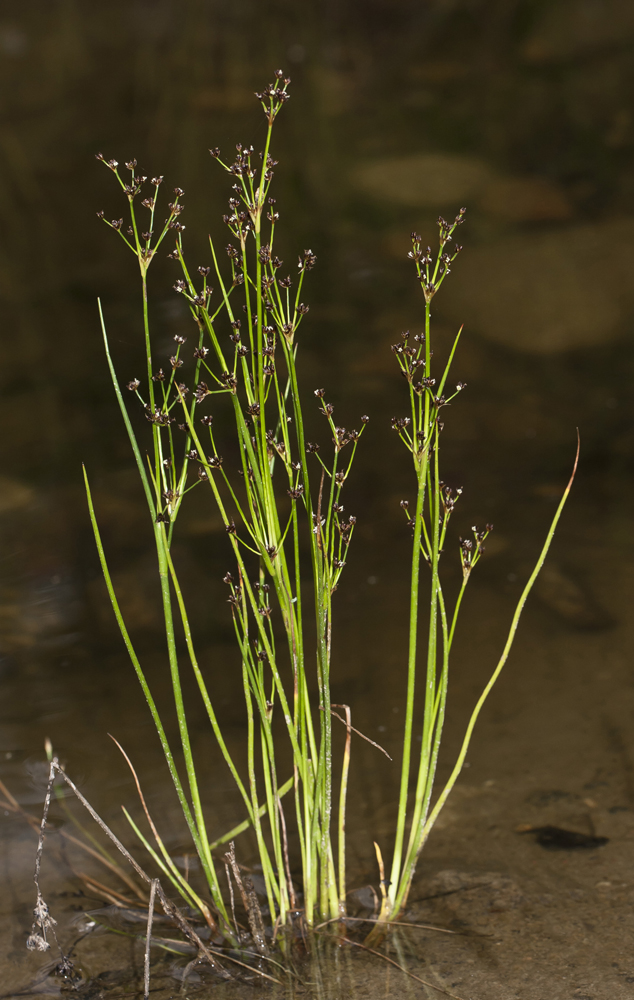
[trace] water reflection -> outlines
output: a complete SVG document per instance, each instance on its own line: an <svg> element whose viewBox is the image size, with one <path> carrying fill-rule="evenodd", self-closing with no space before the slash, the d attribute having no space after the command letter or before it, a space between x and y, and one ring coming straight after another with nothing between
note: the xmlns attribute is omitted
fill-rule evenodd
<svg viewBox="0 0 634 1000"><path fill-rule="evenodd" d="M420 325L421 303L405 258L410 229L432 236L435 216L468 205L463 252L436 306L440 343L467 323L458 374L469 388L446 422L448 477L465 488L461 525L493 520L497 527L467 616L458 662L445 768L552 506L553 491L566 476L579 424L583 443L582 475L518 652L482 726L466 776L423 865L422 877L466 890L423 907L427 920L489 921L491 940L470 950L429 938L411 948L431 966L447 952L445 984L459 982L492 997L525 980L528 968L513 941L518 928L545 970L568 963L574 987L601 996L589 981L610 982L605 997L623 997L631 970L622 963L616 915L628 915L628 849L634 813L629 739L632 516L628 501L634 444L631 397L634 233L632 60L634 13L618 0L569 0L549 7L532 0L484 4L461 0L257 4L253 2L35 3L0 17L0 289L1 299L0 673L3 697L0 773L21 803L37 812L37 760L44 737L50 736L105 813L113 818L134 792L104 733L114 729L134 757L150 798L162 812L170 848L181 857L188 849L174 803L165 801L154 736L120 648L98 572L81 492L80 461L87 461L119 592L142 650L156 663L158 695L169 706L162 651L156 648L155 586L144 509L103 364L94 299L102 295L121 374L131 377L140 365L137 287L119 248L98 225L94 210L116 208L93 153L130 157L187 190L187 238L204 262L208 229L217 234L227 192L205 150L259 137L260 112L251 94L279 63L293 76L293 97L279 125L277 193L285 227L285 255L310 244L318 254L302 348L306 386L328 384L342 414L372 413L372 446L361 453L349 503L360 517L359 537L338 606L337 700L353 703L357 723L397 750L406 581L398 563L407 550L397 506L409 489L408 470L390 449L389 417L403 405L389 346L401 330ZM178 542L209 667L234 662L220 579L227 567L222 528L197 496ZM374 879L372 836L388 838L394 807L394 777L387 763L356 747L350 855L360 886ZM15 991L28 980L34 961L21 950L30 919L32 838L12 817L4 817L4 931L15 938L6 974ZM571 825L612 838L604 853L560 863L512 832L521 823ZM86 964L104 988L123 988L140 959L128 943L96 945ZM166 342L188 323L171 291L170 262L159 261L154 278L156 336ZM207 742L201 717L197 739L209 755L209 802L221 831L233 822L239 805ZM512 879L525 903L500 908L494 900L453 909L451 900L467 900L475 874ZM367 979L336 989L396 991L408 986L346 954ZM546 942L574 906L602 932L577 930L551 954ZM242 723L226 668L219 697L228 729L239 746ZM71 864L60 855L53 891L79 892ZM95 901L60 895L64 919ZM536 806L535 789L566 794ZM507 962L504 974L495 949L500 939Z"/></svg>

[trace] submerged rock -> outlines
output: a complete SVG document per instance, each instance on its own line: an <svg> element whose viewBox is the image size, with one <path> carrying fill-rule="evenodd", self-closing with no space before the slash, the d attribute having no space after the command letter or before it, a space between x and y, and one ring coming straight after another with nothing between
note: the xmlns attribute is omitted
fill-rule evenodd
<svg viewBox="0 0 634 1000"><path fill-rule="evenodd" d="M455 205L457 210L462 204L469 203L482 192L493 174L485 162L475 157L465 157L442 153L419 153L407 156L386 158L365 164L356 170L354 179L363 192L379 199L405 205L438 208Z"/></svg>
<svg viewBox="0 0 634 1000"><path fill-rule="evenodd" d="M456 264L452 275L451 294L444 294L437 307L444 317L457 324L464 322L487 339L521 351L539 354L550 354L574 348L587 348L613 341L624 333L634 312L634 289L630 278L634 268L634 220L628 218L593 225L585 224L544 232L519 234L469 249Z"/></svg>
<svg viewBox="0 0 634 1000"><path fill-rule="evenodd" d="M419 153L406 156L381 159L359 166L354 175L355 184L361 191L375 199L395 204L456 211L461 206L478 207L484 212L506 222L534 222L567 220L573 215L573 206L562 187L549 178L541 176L515 176L498 173L482 159L445 153Z"/></svg>
<svg viewBox="0 0 634 1000"><path fill-rule="evenodd" d="M555 564L546 562L535 583L535 594L542 603L574 628L585 630L598 630L608 628L615 624L614 619L572 576Z"/></svg>
<svg viewBox="0 0 634 1000"><path fill-rule="evenodd" d="M530 62L552 62L577 58L606 47L623 45L624 40L634 38L634 6L622 0L565 0L556 4L545 5L541 15L523 46L523 55Z"/></svg>
<svg viewBox="0 0 634 1000"><path fill-rule="evenodd" d="M0 515L6 514L23 508L29 505L34 497L34 492L32 488L16 479L0 476Z"/></svg>

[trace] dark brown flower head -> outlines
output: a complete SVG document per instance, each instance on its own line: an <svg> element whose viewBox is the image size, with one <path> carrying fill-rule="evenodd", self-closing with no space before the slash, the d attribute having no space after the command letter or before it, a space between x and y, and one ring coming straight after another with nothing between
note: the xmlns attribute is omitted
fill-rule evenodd
<svg viewBox="0 0 634 1000"><path fill-rule="evenodd" d="M176 292L181 293L185 292L187 289L187 285L185 281L181 279L178 279L173 286L173 287Z"/></svg>
<svg viewBox="0 0 634 1000"><path fill-rule="evenodd" d="M205 358L209 351L207 347L202 346L195 349L193 353L194 358L201 359Z"/></svg>
<svg viewBox="0 0 634 1000"><path fill-rule="evenodd" d="M201 418L201 423L206 426L210 427L212 424L213 420L213 416L211 415L207 415Z"/></svg>
<svg viewBox="0 0 634 1000"><path fill-rule="evenodd" d="M299 303L297 307L297 311L302 315L306 315L309 311L309 306L303 303Z"/></svg>
<svg viewBox="0 0 634 1000"><path fill-rule="evenodd" d="M230 372L223 372L220 376L220 380L225 386L233 391L237 388L237 381L234 375Z"/></svg>
<svg viewBox="0 0 634 1000"><path fill-rule="evenodd" d="M171 365L174 370L183 365L183 361L179 359L179 358L175 356L171 356L169 359Z"/></svg>
<svg viewBox="0 0 634 1000"><path fill-rule="evenodd" d="M315 266L317 259L316 255L309 249L304 251L304 254L299 259L298 267L300 271L306 271L310 270Z"/></svg>
<svg viewBox="0 0 634 1000"><path fill-rule="evenodd" d="M319 444L307 442L306 449L308 453L314 453L318 452L320 448Z"/></svg>
<svg viewBox="0 0 634 1000"><path fill-rule="evenodd" d="M411 421L409 417L401 417L403 418L391 417L391 423L392 429L400 433L407 428Z"/></svg>
<svg viewBox="0 0 634 1000"><path fill-rule="evenodd" d="M360 419L361 419L362 424L364 424L364 425L368 423L370 419L368 415L362 415Z"/></svg>
<svg viewBox="0 0 634 1000"><path fill-rule="evenodd" d="M159 368L157 372L152 375L152 381L157 382L161 382L165 380L165 374L162 368Z"/></svg>
<svg viewBox="0 0 634 1000"><path fill-rule="evenodd" d="M207 384L201 380L196 387L193 394L195 399L197 403L201 403L206 396L210 394L210 391Z"/></svg>
<svg viewBox="0 0 634 1000"><path fill-rule="evenodd" d="M127 383L127 388L131 391L135 391L139 388L140 383L139 379L134 378L134 379Z"/></svg>
<svg viewBox="0 0 634 1000"><path fill-rule="evenodd" d="M146 405L145 410L146 418L151 422L159 426L166 426L171 423L175 422L175 418L169 416L169 413L162 410L159 406L155 406L153 411L149 405Z"/></svg>
<svg viewBox="0 0 634 1000"><path fill-rule="evenodd" d="M215 455L207 458L208 463L211 468L219 468L223 465L223 460L222 456Z"/></svg>

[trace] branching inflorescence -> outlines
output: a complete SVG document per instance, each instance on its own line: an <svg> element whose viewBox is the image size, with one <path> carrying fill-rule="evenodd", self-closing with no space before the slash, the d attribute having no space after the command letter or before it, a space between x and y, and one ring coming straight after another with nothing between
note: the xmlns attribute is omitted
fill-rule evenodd
<svg viewBox="0 0 634 1000"><path fill-rule="evenodd" d="M185 630L188 652L213 730L239 790L257 838L271 917L281 927L298 905L289 870L283 795L294 788L296 826L302 853L303 909L307 925L345 911L345 857L343 824L338 827L338 873L331 832L333 807L330 678L332 597L344 568L356 521L343 510L342 492L368 417L362 416L358 430L337 426L324 389L314 391L319 407L329 426L333 445L330 460L323 459L317 445L306 441L296 370L297 332L309 308L302 300L304 280L317 261L310 248L299 256L295 275L286 274L274 246L279 214L269 193L276 163L270 152L271 131L277 114L288 97L288 80L278 71L275 82L259 95L269 125L264 150L257 156L252 146L237 145L234 162L225 162L216 148L209 153L234 180L225 221L232 238L225 248L230 273L225 275L216 246L209 241L213 266L190 271L183 253L182 190L177 188L157 239L153 235L161 177L152 179L153 195L141 198L146 178L137 174L135 160L127 164L129 183L121 177L116 161L103 161L115 174L130 204L130 226L117 219L109 223L137 257L141 274L147 370L144 388L137 377L126 386L136 395L152 428L153 452L147 467L125 413L154 525L169 656L187 776L187 793L167 748L168 763L217 908L230 926L211 855L185 716L173 622L178 614ZM203 482L211 490L235 557L236 571L225 576L241 660L248 721L249 774L240 777L225 743L197 657L186 609L170 551L175 523L186 493ZM187 303L198 332L193 346L194 378L191 387L180 380L186 353L185 338L179 335L169 363L157 369L153 361L148 309L147 273L159 247L171 233L176 243L168 255L179 263L182 275L173 286ZM306 600L301 587L302 531L307 537L312 577L320 712L310 705L305 640ZM217 397L227 398L232 406L241 464L236 482L228 473L207 407ZM278 778L273 726L274 713L282 714L293 757L293 777L282 785ZM286 651L277 649L272 618L280 614L286 638ZM138 221L137 198L150 218L144 226ZM264 789L258 788L256 759L259 755ZM291 683L283 674L289 662Z"/></svg>

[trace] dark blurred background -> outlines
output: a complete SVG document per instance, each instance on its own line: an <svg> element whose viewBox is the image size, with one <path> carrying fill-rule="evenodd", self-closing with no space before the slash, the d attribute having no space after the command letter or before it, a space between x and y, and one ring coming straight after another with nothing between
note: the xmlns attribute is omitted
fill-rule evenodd
<svg viewBox="0 0 634 1000"><path fill-rule="evenodd" d="M119 374L124 382L141 371L140 293L133 259L95 212L117 218L125 210L112 177L94 157L137 158L142 171L185 189L186 244L191 264L208 263L207 233L222 242L228 181L207 150L263 141L265 120L254 94L280 66L292 77L291 100L278 120L275 143L281 245L288 262L308 246L319 256L306 291L312 309L301 331L301 365L306 392L325 384L342 423L372 417L347 499L360 525L338 611L350 685L370 683L354 662L354 642L367 626L359 595L371 594L379 616L391 594L405 594L408 539L397 502L411 493L410 468L389 428L389 417L405 409L404 389L389 348L403 330L420 328L424 306L407 254L411 229L434 242L436 217L469 209L459 237L465 249L434 304L438 360L461 322L466 326L454 373L469 385L445 418L446 480L466 488L455 524L463 534L476 519L497 525L482 576L513 596L539 543L572 463L577 426L583 443L580 475L539 598L553 628L605 630L616 623L609 584L631 558L632 402L634 291L634 8L621 0L304 0L169 0L93 3L86 0L33 0L22 6L0 4L0 456L0 632L7 710L3 752L31 754L48 732L77 736L121 696L112 678L127 678L118 640L104 594L82 493L81 462L86 463L122 603L140 643L161 644L149 525L104 361L95 300L101 295ZM203 497L196 494L177 541L198 625L207 642L230 642L230 621L221 584L229 555L221 526ZM173 334L189 331L190 320L172 287L176 266L162 254L151 271L152 319L158 354L170 354ZM395 580L381 597L376 581Z"/></svg>
<svg viewBox="0 0 634 1000"><path fill-rule="evenodd" d="M142 172L185 190L185 245L191 266L210 263L207 233L224 246L228 180L207 150L218 145L229 160L237 141L261 148L266 124L255 95L281 66L292 79L291 98L275 128L279 252L292 271L297 254L310 246L319 259L304 288L311 309L300 331L300 366L311 436L328 443L311 391L325 385L339 423L356 427L363 412L371 417L344 500L359 522L336 600L332 700L352 704L354 722L398 757L402 717L410 537L398 502L413 495L409 458L390 429L390 417L406 412L405 386L389 349L403 330L420 331L424 304L407 252L412 229L434 245L437 217L468 209L459 237L464 249L434 304L434 347L439 365L460 324L466 324L453 372L468 387L444 414L444 481L465 488L453 519L443 578L450 598L459 584L457 536L491 520L496 526L470 587L456 644L440 777L448 775L465 722L500 650L507 625L571 469L578 426L582 442L579 474L547 564L526 610L515 651L478 724L464 774L421 865L421 873L445 869L509 872L531 899L557 899L543 941L544 992L551 996L569 946L583 967L591 945L606 983L630 948L621 938L631 916L631 896L592 911L593 885L630 884L634 807L632 643L634 405L634 4L621 0L65 0L0 1L0 775L25 808L38 813L45 785L44 738L50 737L73 777L125 838L119 804L136 802L133 783L106 735L114 732L132 756L172 854L191 852L142 695L128 663L103 586L83 494L81 463L85 462L119 598L173 741L177 746L148 516L105 364L96 308L100 295L121 382L143 372L140 288L135 261L96 213L119 219L127 206L96 154L138 161ZM244 717L224 574L231 564L226 535L203 490L196 490L177 524L174 552L190 605L199 655L231 750L244 765ZM376 879L373 837L390 850L397 784L394 767L372 747L356 741L351 772L348 851L352 886ZM0 858L5 884L0 931L15 942L4 975L21 989L34 966L23 947L32 905L33 833L5 811ZM189 718L212 836L229 829L244 813L193 693L186 689ZM155 357L164 362L193 325L172 287L177 275L164 250L149 272ZM564 863L513 831L525 823L558 825L610 837L606 854ZM62 860L48 863L46 878L66 919L74 872ZM508 996L511 959L525 977L525 931L507 935L499 995ZM584 912L566 942L573 888ZM240 840L240 860L256 857L247 835ZM232 445L218 442L230 465Z"/></svg>

